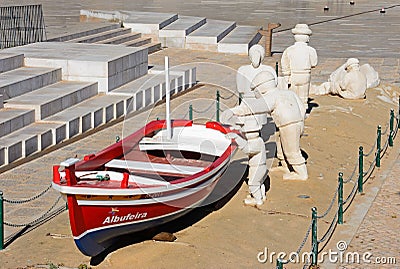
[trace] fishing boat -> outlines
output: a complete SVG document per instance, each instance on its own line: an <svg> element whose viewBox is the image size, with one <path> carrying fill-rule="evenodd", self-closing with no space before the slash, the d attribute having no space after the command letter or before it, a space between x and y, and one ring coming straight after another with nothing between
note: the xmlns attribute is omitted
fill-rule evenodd
<svg viewBox="0 0 400 269"><path fill-rule="evenodd" d="M121 236L145 230L171 221L185 214L202 203L210 194L227 168L233 155L237 149L237 144L225 134L234 131L228 127L212 121L202 124L196 124L189 120L170 120L167 112L167 119L152 121L134 133L95 154L86 155L82 160L72 158L53 166L53 187L67 198L71 229L76 245L83 254L93 257L99 254L117 242Z"/></svg>

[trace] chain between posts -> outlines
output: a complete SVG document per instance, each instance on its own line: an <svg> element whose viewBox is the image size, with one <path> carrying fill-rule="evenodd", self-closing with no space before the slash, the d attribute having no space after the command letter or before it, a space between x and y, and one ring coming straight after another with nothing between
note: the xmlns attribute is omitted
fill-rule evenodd
<svg viewBox="0 0 400 269"><path fill-rule="evenodd" d="M303 239L303 240L296 251L295 254L298 256L303 248L308 239L309 236L312 229L312 223L310 223L310 224ZM288 260L283 260L279 258L277 260L277 267L275 268L283 268L283 264L288 264L289 262L293 262L293 256L295 256L296 255L292 255Z"/></svg>
<svg viewBox="0 0 400 269"><path fill-rule="evenodd" d="M21 227L34 225L38 223L46 217L55 207L58 203L62 197L61 195L60 195L53 204L46 212L36 219L28 223L20 224L14 224L6 222L2 222L4 223L4 225L12 227Z"/></svg>
<svg viewBox="0 0 400 269"><path fill-rule="evenodd" d="M363 193L363 185L371 175L375 167L379 167L381 158L385 153L388 146L393 146L393 138L396 137L400 124L400 96L399 99L399 115L395 118L393 109L391 109L390 120L388 127L390 131L386 142L383 148L381 146L381 142L382 132L380 124L377 129L377 138L371 150L368 154L364 154L362 146L359 147L358 156L358 162L355 167L351 176L345 181L343 181L343 173L339 172L338 183L338 187L330 204L324 214L318 216L316 207L312 208L312 221L310 226L312 230L312 245L311 266L317 266L318 244L324 242L332 235L337 224L343 224L343 213L350 207L351 203L355 196L357 189L359 193ZM336 194L338 198L338 209L328 229L319 241L317 238L317 220L326 217L333 207L334 202L336 199ZM358 179L354 184L352 190L343 202L343 184L351 181L355 174L355 173L358 166ZM376 145L375 156L367 172L364 173L364 157L369 156L374 150ZM276 268L283 269L283 264L287 264L290 260L284 261L277 259ZM310 231L308 231L304 240L303 244L307 239ZM347 205L345 210L343 210L343 204ZM394 127L395 124L394 119L396 118L396 127ZM306 264L303 268L307 268ZM383 134L384 134L388 131L386 130ZM327 241L324 246L328 243Z"/></svg>
<svg viewBox="0 0 400 269"><path fill-rule="evenodd" d="M4 204L3 193L4 192L0 191L0 250L3 250L4 248Z"/></svg>
<svg viewBox="0 0 400 269"><path fill-rule="evenodd" d="M50 184L47 188L40 193L30 198L21 200L11 200L4 198L3 197L4 202L6 202L12 204L21 204L25 203L30 202L38 198L39 198L49 191L51 188L52 184Z"/></svg>

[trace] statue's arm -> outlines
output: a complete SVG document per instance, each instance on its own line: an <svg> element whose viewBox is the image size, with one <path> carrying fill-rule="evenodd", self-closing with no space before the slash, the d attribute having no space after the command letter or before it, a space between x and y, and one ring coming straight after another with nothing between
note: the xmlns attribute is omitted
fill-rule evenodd
<svg viewBox="0 0 400 269"><path fill-rule="evenodd" d="M313 48L312 47L310 58L311 62L311 66L314 67L316 67L318 63L318 58L316 50Z"/></svg>

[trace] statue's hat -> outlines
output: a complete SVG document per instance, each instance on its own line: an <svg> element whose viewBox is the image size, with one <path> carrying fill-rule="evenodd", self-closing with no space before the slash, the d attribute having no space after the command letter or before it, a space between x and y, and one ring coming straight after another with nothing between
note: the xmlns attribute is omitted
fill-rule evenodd
<svg viewBox="0 0 400 269"><path fill-rule="evenodd" d="M295 28L292 29L292 32L295 36L296 34L303 35L311 35L312 33L311 29L309 28L307 24L296 24Z"/></svg>

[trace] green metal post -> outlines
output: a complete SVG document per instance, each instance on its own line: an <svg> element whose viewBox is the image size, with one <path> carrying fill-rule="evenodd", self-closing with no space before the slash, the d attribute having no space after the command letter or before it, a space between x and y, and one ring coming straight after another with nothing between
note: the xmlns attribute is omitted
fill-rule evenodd
<svg viewBox="0 0 400 269"><path fill-rule="evenodd" d="M318 208L314 207L312 209L312 244L311 248L312 252L312 259L311 264L312 266L316 266L317 265L318 257L318 249L317 230L317 209Z"/></svg>
<svg viewBox="0 0 400 269"><path fill-rule="evenodd" d="M393 147L393 135L394 131L393 133L394 123L394 111L392 108L390 111L390 123L389 121L390 126L389 126L390 128L389 139L388 143L390 147Z"/></svg>
<svg viewBox="0 0 400 269"><path fill-rule="evenodd" d="M278 63L277 61L275 67L276 75L279 76L279 72Z"/></svg>
<svg viewBox="0 0 400 269"><path fill-rule="evenodd" d="M283 264L278 257L276 264L276 269L283 269Z"/></svg>
<svg viewBox="0 0 400 269"><path fill-rule="evenodd" d="M192 120L193 120L193 108L191 104L189 106L189 119Z"/></svg>
<svg viewBox="0 0 400 269"><path fill-rule="evenodd" d="M343 224L343 173L341 172L339 172L339 176L338 180L339 184L338 195L338 224Z"/></svg>
<svg viewBox="0 0 400 269"><path fill-rule="evenodd" d="M382 126L378 125L377 132L377 144L376 161L376 167L380 167L380 163L381 159L380 155L381 153L381 136L382 130L381 132L381 127Z"/></svg>
<svg viewBox="0 0 400 269"><path fill-rule="evenodd" d="M3 216L4 214L4 206L3 193L4 192L0 191L0 250L3 250L4 248L4 220Z"/></svg>
<svg viewBox="0 0 400 269"><path fill-rule="evenodd" d="M363 148L361 145L359 148L359 167L358 184L358 192L361 193L363 192Z"/></svg>
<svg viewBox="0 0 400 269"><path fill-rule="evenodd" d="M398 114L397 117L398 115L397 124L397 128L400 128L400 97L399 95L398 109Z"/></svg>
<svg viewBox="0 0 400 269"><path fill-rule="evenodd" d="M242 93L239 93L239 99L238 104L240 105L242 102Z"/></svg>
<svg viewBox="0 0 400 269"><path fill-rule="evenodd" d="M219 91L217 91L216 96L216 121L219 122L220 120L219 114L220 112L220 95Z"/></svg>

